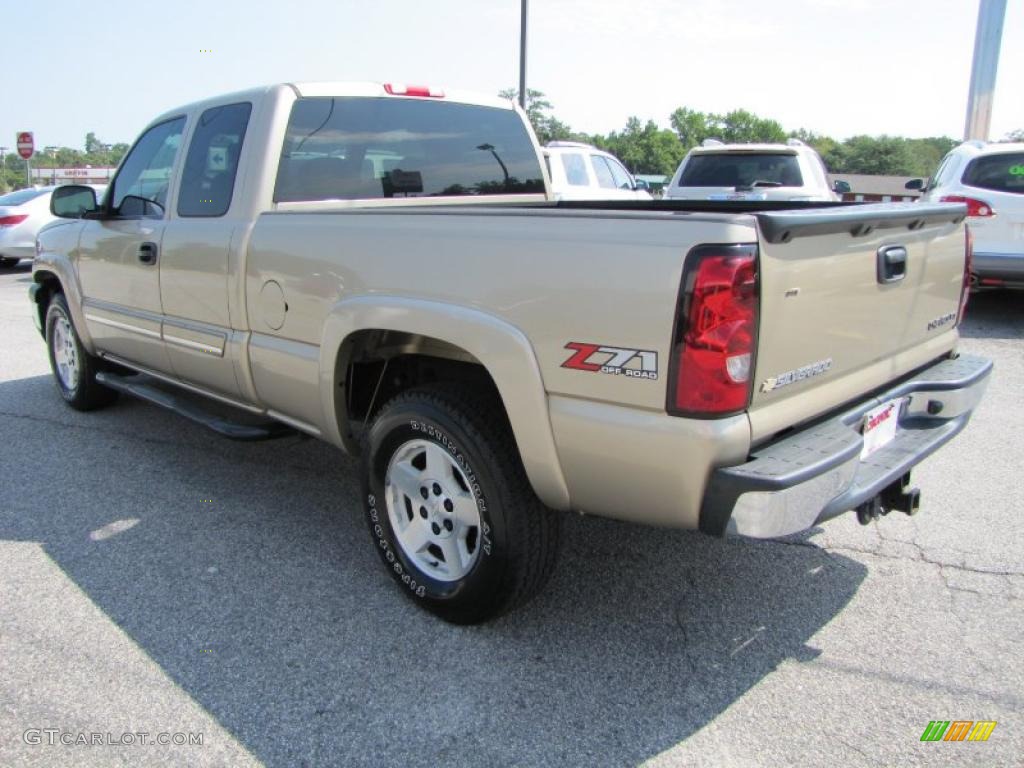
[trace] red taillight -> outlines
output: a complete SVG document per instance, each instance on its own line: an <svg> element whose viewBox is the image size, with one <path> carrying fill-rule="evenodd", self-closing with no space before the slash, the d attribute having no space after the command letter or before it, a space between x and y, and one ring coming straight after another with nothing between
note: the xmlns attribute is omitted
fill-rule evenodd
<svg viewBox="0 0 1024 768"><path fill-rule="evenodd" d="M16 226L28 218L28 215L11 215L0 217L0 227Z"/></svg>
<svg viewBox="0 0 1024 768"><path fill-rule="evenodd" d="M387 93L393 95L399 95L423 97L436 98L444 98L444 90L431 88L426 86L409 85L386 83L383 87Z"/></svg>
<svg viewBox="0 0 1024 768"><path fill-rule="evenodd" d="M966 203L969 217L991 217L996 214L988 203L977 199L958 195L950 195L940 197L940 202Z"/></svg>
<svg viewBox="0 0 1024 768"><path fill-rule="evenodd" d="M746 409L750 399L759 306L757 274L757 249L755 245L734 246L699 246L688 254L681 292L670 369L668 411L676 415L718 416Z"/></svg>
<svg viewBox="0 0 1024 768"><path fill-rule="evenodd" d="M957 318L957 326L961 323L964 317L970 292L971 274L973 267L973 236L969 226L965 226L965 244L964 267L963 281L961 290L960 301Z"/></svg>

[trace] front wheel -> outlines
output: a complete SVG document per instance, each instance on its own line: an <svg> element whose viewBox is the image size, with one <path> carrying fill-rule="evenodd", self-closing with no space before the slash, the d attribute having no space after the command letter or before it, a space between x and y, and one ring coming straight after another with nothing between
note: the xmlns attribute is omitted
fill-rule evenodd
<svg viewBox="0 0 1024 768"><path fill-rule="evenodd" d="M369 526L380 557L402 590L421 606L448 621L463 624L483 622L524 603L542 588L553 570L559 537L559 517L539 502L526 477L511 433L498 403L451 386L433 386L402 393L383 407L369 429L363 452L363 486Z"/></svg>
<svg viewBox="0 0 1024 768"><path fill-rule="evenodd" d="M56 386L63 399L74 409L82 411L92 410L109 404L117 399L117 392L102 385L94 378L101 364L100 360L85 351L75 330L64 295L58 292L52 298L47 308L45 330L50 362Z"/></svg>

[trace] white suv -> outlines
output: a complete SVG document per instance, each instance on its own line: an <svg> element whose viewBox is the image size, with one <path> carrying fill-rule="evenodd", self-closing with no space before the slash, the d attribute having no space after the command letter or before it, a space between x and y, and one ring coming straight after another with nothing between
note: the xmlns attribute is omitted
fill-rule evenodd
<svg viewBox="0 0 1024 768"><path fill-rule="evenodd" d="M576 200L613 199L620 200L651 200L653 196L626 169L616 157L591 145L567 141L552 141L542 150L548 167L552 190L558 200Z"/></svg>
<svg viewBox="0 0 1024 768"><path fill-rule="evenodd" d="M835 189L829 186L825 166L817 152L798 139L789 139L786 144L726 144L714 139L708 139L688 152L665 189L664 199L710 200L745 200L836 201L840 199L836 192L849 191L849 186L844 182L837 182Z"/></svg>
<svg viewBox="0 0 1024 768"><path fill-rule="evenodd" d="M923 189L922 201L944 201L966 203L968 210L968 224L973 237L973 257L972 278L977 286L1024 288L1024 143L988 143L972 140L960 145L946 155L935 174L926 184L917 178L906 184L909 189Z"/></svg>

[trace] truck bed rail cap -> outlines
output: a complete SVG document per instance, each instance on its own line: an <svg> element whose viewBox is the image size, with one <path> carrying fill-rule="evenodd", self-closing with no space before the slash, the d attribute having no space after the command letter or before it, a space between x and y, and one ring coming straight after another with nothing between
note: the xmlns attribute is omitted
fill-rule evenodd
<svg viewBox="0 0 1024 768"><path fill-rule="evenodd" d="M917 230L928 224L949 222L958 223L966 217L967 211L966 205L951 203L884 203L880 204L842 206L820 209L762 212L755 214L764 239L771 243L785 243L797 237L848 232L855 237L866 235L877 229L888 229L906 227L911 230Z"/></svg>

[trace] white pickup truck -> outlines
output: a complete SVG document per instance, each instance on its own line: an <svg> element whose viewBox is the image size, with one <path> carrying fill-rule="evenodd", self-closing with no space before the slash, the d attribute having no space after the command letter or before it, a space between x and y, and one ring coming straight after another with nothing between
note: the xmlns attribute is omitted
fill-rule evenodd
<svg viewBox="0 0 1024 768"><path fill-rule="evenodd" d="M130 150L102 201L87 187L60 187L51 208L62 220L39 233L30 294L49 350L57 391L71 407L86 410L108 404L119 392L145 398L238 439L273 437L284 426L318 437L361 459L365 511L373 543L389 573L414 601L451 622L478 622L518 605L540 589L555 564L561 509L651 524L758 537L790 535L852 509L866 522L891 509L916 512L919 492L909 485L909 470L965 426L986 385L991 363L956 353L970 251L963 205L689 201L554 202L537 142L522 112L506 101L402 85L295 83L231 94L169 111L152 122Z"/></svg>

